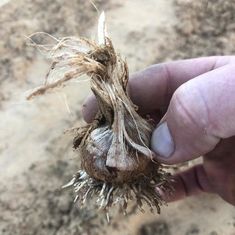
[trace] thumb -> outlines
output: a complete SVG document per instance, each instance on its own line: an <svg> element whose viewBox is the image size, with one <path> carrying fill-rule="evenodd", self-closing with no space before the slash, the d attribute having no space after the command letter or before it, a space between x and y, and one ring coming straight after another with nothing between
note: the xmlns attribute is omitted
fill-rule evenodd
<svg viewBox="0 0 235 235"><path fill-rule="evenodd" d="M225 66L199 76L185 83L178 88L173 95L166 113L157 128L153 132L151 142L152 150L159 156L158 159L162 162L168 164L173 164L191 160L207 153L214 149L220 139L231 137L235 134L235 76L234 78L235 70L234 65L227 65Z"/></svg>

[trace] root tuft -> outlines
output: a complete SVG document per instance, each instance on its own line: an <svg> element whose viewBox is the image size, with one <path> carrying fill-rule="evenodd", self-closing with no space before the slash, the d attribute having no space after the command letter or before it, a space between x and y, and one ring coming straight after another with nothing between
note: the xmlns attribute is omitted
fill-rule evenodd
<svg viewBox="0 0 235 235"><path fill-rule="evenodd" d="M156 188L158 188L168 193L168 194L172 192L169 175L164 172L158 171L157 175L153 176L151 179L145 176L140 176L136 181L129 183L119 184L121 185L100 181L90 177L85 171L79 170L73 177L71 181L62 187L63 189L68 188L73 188L75 195L74 203L78 201L81 206L84 206L92 201L99 210L104 210L107 214L112 206L117 206L121 212L125 215L127 214L127 210L130 203L130 201L132 206L136 207L143 213L145 212L144 205L148 207L153 214L156 210L159 215L160 213L160 206L165 203L160 194ZM133 206L133 201L135 202Z"/></svg>

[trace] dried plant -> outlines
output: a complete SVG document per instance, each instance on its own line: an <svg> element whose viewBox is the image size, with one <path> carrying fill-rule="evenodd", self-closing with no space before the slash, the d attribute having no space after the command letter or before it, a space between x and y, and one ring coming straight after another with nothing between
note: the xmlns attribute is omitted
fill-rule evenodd
<svg viewBox="0 0 235 235"><path fill-rule="evenodd" d="M98 106L98 111L95 118L92 123L76 129L76 135L74 139L74 148L79 150L81 159L81 168L64 188L73 187L76 195L75 201L79 200L84 205L89 198L95 198L96 203L100 209L108 210L112 205L118 204L121 211L125 213L130 200L135 201L140 210L143 211L142 204L147 204L153 212L155 207L159 214L162 199L156 187L162 190L170 190L168 173L164 172L161 165L153 160L153 154L149 147L151 134L153 127L150 121L143 118L137 112L137 107L133 104L128 95L126 90L129 76L127 64L115 51L111 40L106 34L104 13L102 13L99 19L98 30L98 43L82 38L73 38L69 37L59 40L54 47L49 49L52 60L52 65L50 70L46 77L45 84L29 95L27 99L43 94L50 89L63 85L68 81L72 79L76 79L85 74L90 77L90 87L97 100ZM56 79L52 78L51 73L54 70L62 70L65 69L63 76ZM40 46L47 50L47 46Z"/></svg>

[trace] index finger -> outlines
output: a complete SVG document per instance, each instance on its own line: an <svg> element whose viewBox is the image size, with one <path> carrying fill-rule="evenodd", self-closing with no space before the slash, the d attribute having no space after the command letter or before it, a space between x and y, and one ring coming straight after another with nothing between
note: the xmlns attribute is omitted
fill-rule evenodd
<svg viewBox="0 0 235 235"><path fill-rule="evenodd" d="M202 74L210 71L230 63L235 62L235 56L214 56L212 57L204 57L195 59L191 59L159 64L153 65L139 72L134 73L131 77L128 83L128 92L131 99L133 103L139 107L139 113L146 114L153 113L158 110L167 107L173 94L178 87L189 80L194 78ZM83 114L85 121L89 123L93 120L98 109L96 100L94 96L90 96L86 101L83 106Z"/></svg>

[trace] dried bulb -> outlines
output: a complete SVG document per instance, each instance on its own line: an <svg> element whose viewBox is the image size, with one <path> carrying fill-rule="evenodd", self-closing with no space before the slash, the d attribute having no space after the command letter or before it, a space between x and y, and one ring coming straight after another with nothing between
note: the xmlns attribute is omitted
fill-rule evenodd
<svg viewBox="0 0 235 235"><path fill-rule="evenodd" d="M135 150L131 151L132 150L120 149L124 146L119 146L119 142L113 143L116 137L112 130L107 125L99 127L92 131L87 140L87 144L81 148L82 164L82 168L92 177L98 180L117 184L131 182L135 179L137 179L140 174L147 174L151 173L151 169L157 170L157 165L153 165L152 161L146 159L145 157ZM122 154L129 154L127 155L121 155ZM121 153L122 150L125 153Z"/></svg>
<svg viewBox="0 0 235 235"><path fill-rule="evenodd" d="M28 98L38 95L43 94L48 90L61 85L72 79L76 79L83 74L87 74L90 78L90 86L97 100L98 106L98 111L93 122L82 127L77 128L74 140L74 148L79 150L82 168L65 187L74 187L76 198L85 203L88 198L92 198L98 197L97 203L100 208L106 209L110 207L114 204L119 204L120 208L125 212L128 200L134 200L141 210L144 201L149 207L153 211L154 206L159 213L159 204L161 204L161 197L156 189L156 185L163 190L169 190L170 188L168 184L169 180L168 174L163 171L160 164L152 161L152 152L149 148L151 134L153 127L149 121L140 116L137 112L137 107L133 104L128 95L126 89L129 75L127 64L114 49L111 40L107 37L105 26L104 13L102 13L99 20L98 31L98 44L88 39L76 38L64 38L57 42L56 46L48 50L53 61L51 70L47 75L45 85L35 90ZM51 78L51 71L62 68L68 68L67 72L57 79Z"/></svg>

